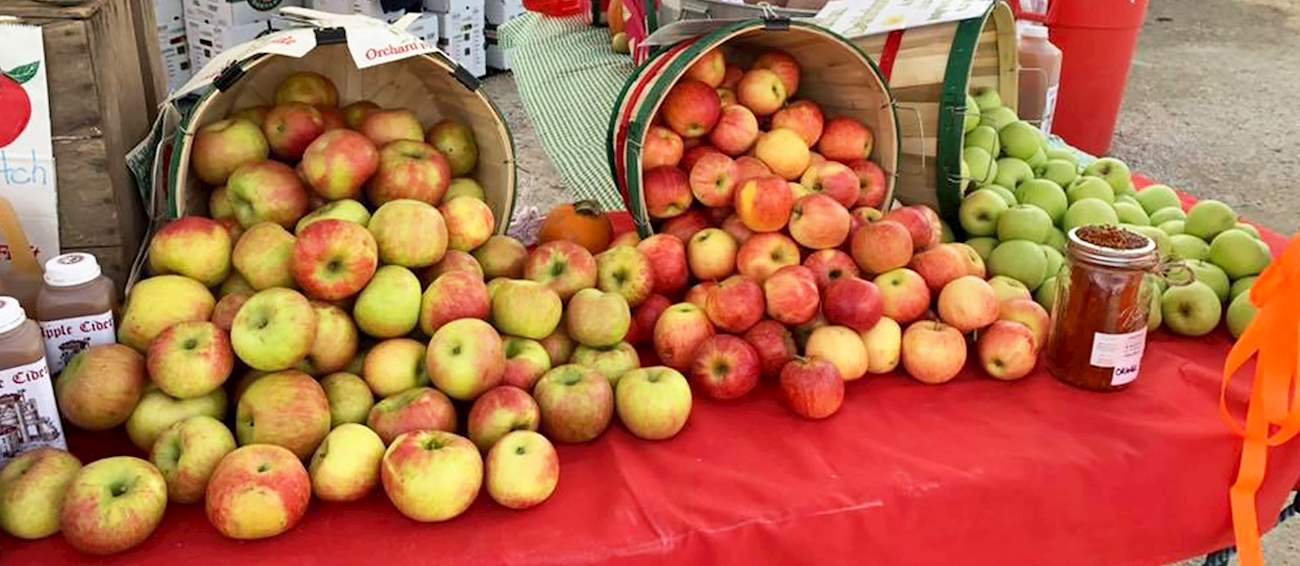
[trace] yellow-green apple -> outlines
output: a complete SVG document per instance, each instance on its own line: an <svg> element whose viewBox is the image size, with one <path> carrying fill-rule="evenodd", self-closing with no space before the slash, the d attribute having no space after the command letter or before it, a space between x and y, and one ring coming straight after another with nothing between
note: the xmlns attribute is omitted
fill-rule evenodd
<svg viewBox="0 0 1300 566"><path fill-rule="evenodd" d="M996 379L1007 381L1020 379L1032 372L1037 362L1038 350L1033 332L1027 327L1015 322L999 320L980 332L977 343L977 353L981 366L988 375Z"/></svg>
<svg viewBox="0 0 1300 566"><path fill-rule="evenodd" d="M589 251L577 244L563 240L555 240L541 245L534 249L525 266L525 277L548 286L558 294L562 300L567 300L580 290L594 287L597 283L598 271L596 261Z"/></svg>
<svg viewBox="0 0 1300 566"><path fill-rule="evenodd" d="M607 379L596 370L576 364L566 364L552 368L534 385L533 396L540 410L540 424L542 432L555 441L565 443L581 443L595 439L608 427L614 408L613 390Z"/></svg>
<svg viewBox="0 0 1300 566"><path fill-rule="evenodd" d="M307 227L316 222L327 219L334 219L348 221L365 227L372 217L369 211L362 203L352 199L341 199L324 204L301 218L295 226L294 233L299 234Z"/></svg>
<svg viewBox="0 0 1300 566"><path fill-rule="evenodd" d="M229 338L226 333L213 323L205 321L189 321L175 324L164 331L152 342L146 356L146 366L148 375L157 386L169 395L179 398L190 398L203 396L220 387L229 377L234 365L234 357Z"/></svg>
<svg viewBox="0 0 1300 566"><path fill-rule="evenodd" d="M659 317L672 303L665 295L655 294L649 297L632 311L632 321L628 333L625 337L625 341L634 345L648 344L653 338L654 327Z"/></svg>
<svg viewBox="0 0 1300 566"><path fill-rule="evenodd" d="M163 275L142 280L132 289L118 326L118 341L143 353L156 336L168 327L179 322L209 319L216 302L208 289L193 279L177 275Z"/></svg>
<svg viewBox="0 0 1300 566"><path fill-rule="evenodd" d="M399 265L410 268L418 268L434 265L443 258L448 247L449 233L441 212L431 205L417 200L399 199L389 201L379 207L366 225L377 246L379 259L385 264Z"/></svg>
<svg viewBox="0 0 1300 566"><path fill-rule="evenodd" d="M874 135L866 125L855 119L846 117L838 117L827 121L817 147L819 152L828 160L846 162L869 158L874 145Z"/></svg>
<svg viewBox="0 0 1300 566"><path fill-rule="evenodd" d="M685 377L677 370L662 365L629 371L619 382L615 390L615 404L621 422L636 437L647 440L662 440L674 437L687 424L692 408L692 397L690 385Z"/></svg>
<svg viewBox="0 0 1300 566"><path fill-rule="evenodd" d="M310 457L330 429L330 408L325 393L317 381L307 374L293 370L266 375L253 382L238 399L236 410L236 434L240 444L274 444L290 449L300 460Z"/></svg>
<svg viewBox="0 0 1300 566"><path fill-rule="evenodd" d="M225 184L232 172L244 165L264 161L268 158L270 149L260 127L261 121L254 122L242 119L232 118L215 122L200 128L194 137L191 148L191 162L193 170L200 181L211 186L220 186Z"/></svg>
<svg viewBox="0 0 1300 566"><path fill-rule="evenodd" d="M771 169L773 173L788 181L800 178L808 167L811 158L807 147L797 133L792 130L780 128L760 134L754 146L754 155ZM851 171L844 168L846 172L851 175Z"/></svg>
<svg viewBox="0 0 1300 566"><path fill-rule="evenodd" d="M755 232L775 232L784 228L789 221L794 202L793 192L783 179L774 175L767 175L746 180L735 192L735 207L736 213L747 228Z"/></svg>
<svg viewBox="0 0 1300 566"><path fill-rule="evenodd" d="M666 125L678 134L686 138L698 138L710 132L718 121L721 108L720 98L714 87L697 80L687 79L682 80L672 87L664 99L660 111L660 115Z"/></svg>
<svg viewBox="0 0 1300 566"><path fill-rule="evenodd" d="M426 365L430 379L436 387L454 399L465 401L472 400L501 382L505 367L505 357L502 341L496 330L484 320L465 318L446 323L434 333L427 350Z"/></svg>
<svg viewBox="0 0 1300 566"><path fill-rule="evenodd" d="M857 176L859 181L859 191L854 206L863 207L870 207L878 209L883 206L888 187L886 177L882 168L875 163L866 159L860 159L846 163Z"/></svg>
<svg viewBox="0 0 1300 566"><path fill-rule="evenodd" d="M485 202L475 199L460 198L445 202L438 209L445 220L448 236L448 246L452 249L468 252L485 243L492 235L496 227L495 220L491 210Z"/></svg>
<svg viewBox="0 0 1300 566"><path fill-rule="evenodd" d="M678 134L667 128L660 126L652 126L647 133L643 149L642 162L643 171L663 166L676 167L682 160L684 149L683 140Z"/></svg>
<svg viewBox="0 0 1300 566"><path fill-rule="evenodd" d="M307 357L314 343L317 323L315 310L307 299L296 291L282 288L272 288L256 293L241 307L232 324L230 339L232 347L239 359L252 368L263 371L278 371L292 367Z"/></svg>
<svg viewBox="0 0 1300 566"><path fill-rule="evenodd" d="M691 274L699 280L715 280L729 277L735 270L737 245L730 235L718 228L708 228L698 232L690 239L686 255Z"/></svg>
<svg viewBox="0 0 1300 566"><path fill-rule="evenodd" d="M800 195L811 193L817 185L818 176L820 167L828 162L821 154L810 150L808 166L798 179L791 180L791 182L800 186L791 186Z"/></svg>
<svg viewBox="0 0 1300 566"><path fill-rule="evenodd" d="M486 195L482 186L475 180L471 178L460 177L452 179L443 197L443 201L447 201L464 196L483 201L486 201Z"/></svg>
<svg viewBox="0 0 1300 566"><path fill-rule="evenodd" d="M765 176L772 175L771 169L758 158L746 154L735 159L739 173L736 182L737 191L742 186L750 179Z"/></svg>
<svg viewBox="0 0 1300 566"><path fill-rule="evenodd" d="M963 259L966 269L966 274L970 275L983 279L987 276L987 271L983 258L975 248L965 243L957 242L948 242L942 245L950 246L954 248L959 252ZM1043 247L1045 251L1051 249L1051 253L1056 253L1055 250L1047 247Z"/></svg>
<svg viewBox="0 0 1300 566"><path fill-rule="evenodd" d="M819 290L824 291L828 285L843 278L850 277L856 277L860 276L860 271L853 258L842 250L829 249L818 251L808 255L801 265L810 269L814 274Z"/></svg>
<svg viewBox="0 0 1300 566"><path fill-rule="evenodd" d="M965 363L967 355L967 348L963 334L957 329L938 321L918 321L909 325L903 333L901 353L903 368L912 377L926 384L939 384L947 382L958 375Z"/></svg>
<svg viewBox="0 0 1300 566"><path fill-rule="evenodd" d="M710 291L717 283L713 281L703 281L691 287L684 296L684 301L695 305L703 310L707 307L707 298Z"/></svg>
<svg viewBox="0 0 1300 566"><path fill-rule="evenodd" d="M1032 299L1032 294L1026 286L1017 279L1004 275L995 275L988 280L988 282L995 292L999 301L1003 303L1015 299Z"/></svg>
<svg viewBox="0 0 1300 566"><path fill-rule="evenodd" d="M788 96L792 97L797 93L800 83L801 68L796 60L786 52L778 50L764 52L754 60L753 69L767 69L778 75Z"/></svg>
<svg viewBox="0 0 1300 566"><path fill-rule="evenodd" d="M337 372L324 376L320 382L329 403L331 418L331 427L335 428L348 423L364 423L374 403L372 392L364 380L355 374L343 372Z"/></svg>
<svg viewBox="0 0 1300 566"><path fill-rule="evenodd" d="M313 223L301 231L293 244L291 271L294 282L309 296L315 299L330 301L348 298L361 291L375 273L379 258L375 239L365 227L352 222L334 219L325 219Z"/></svg>
<svg viewBox="0 0 1300 566"><path fill-rule="evenodd" d="M640 366L639 356L635 348L629 342L621 342L612 346L600 347L578 346L571 357L571 363L582 365L596 370L609 380L612 386L616 384L622 375Z"/></svg>
<svg viewBox="0 0 1300 566"><path fill-rule="evenodd" d="M301 159L306 148L325 131L324 119L319 110L311 105L297 102L290 102L273 106L268 112L262 126L262 130L271 152L277 159L289 162L295 162Z"/></svg>
<svg viewBox="0 0 1300 566"><path fill-rule="evenodd" d="M845 241L848 236L851 222L849 212L840 204L825 194L814 193L801 198L792 207L788 228L791 235L800 245L812 249L828 249L837 247Z"/></svg>
<svg viewBox="0 0 1300 566"><path fill-rule="evenodd" d="M743 333L763 318L765 306L764 290L758 283L742 276L731 276L710 289L706 298L705 313L716 328L731 333Z"/></svg>
<svg viewBox="0 0 1300 566"><path fill-rule="evenodd" d="M942 321L964 333L974 331L985 327L997 320L1000 309L1000 302L995 291L986 281L976 276L966 275L955 279L945 285L940 292L937 301L937 311Z"/></svg>
<svg viewBox="0 0 1300 566"><path fill-rule="evenodd" d="M558 456L550 441L540 434L529 430L515 430L502 437L487 454L485 465L485 475L486 489L494 501L510 509L525 509L537 506L549 498L558 484L559 464Z"/></svg>
<svg viewBox="0 0 1300 566"><path fill-rule="evenodd" d="M626 300L621 294L589 288L577 292L569 301L564 318L567 334L580 344L595 347L612 346L623 340L629 329L631 322L631 311Z"/></svg>
<svg viewBox="0 0 1300 566"><path fill-rule="evenodd" d="M445 324L454 320L464 318L487 319L493 309L487 288L481 277L467 271L451 271L440 276L431 283L425 291L420 303L418 320L420 329L423 333L430 336ZM512 313L523 317L529 313ZM549 304L542 298L543 304Z"/></svg>
<svg viewBox="0 0 1300 566"><path fill-rule="evenodd" d="M924 316L929 308L932 294L923 277L916 272L906 268L899 268L877 275L873 281L880 290L881 294L883 316L893 319L901 324L907 324Z"/></svg>
<svg viewBox="0 0 1300 566"><path fill-rule="evenodd" d="M691 171L701 158L705 155L712 153L722 153L718 148L709 143L700 143L689 148L685 148L682 157L677 165L684 171ZM723 120L726 117L724 108Z"/></svg>
<svg viewBox="0 0 1300 566"><path fill-rule="evenodd" d="M126 424L126 430L131 442L141 450L148 452L162 432L175 423L195 415L204 415L220 420L225 417L227 405L227 396L224 389L219 388L205 396L191 399L177 399L169 396L156 387L150 386L137 403Z"/></svg>
<svg viewBox="0 0 1300 566"><path fill-rule="evenodd" d="M227 197L241 226L247 229L260 222L272 222L291 229L309 210L308 195L296 172L288 166L275 161L262 161L244 165L234 171L230 176L227 186Z"/></svg>
<svg viewBox="0 0 1300 566"><path fill-rule="evenodd" d="M235 437L223 423L209 416L195 415L175 423L159 436L150 452L150 459L162 475L166 482L169 501L180 503L194 503L203 498L210 476L221 460L236 447Z"/></svg>
<svg viewBox="0 0 1300 566"><path fill-rule="evenodd" d="M897 208L884 215L881 219L894 221L903 225L907 229L912 240L914 250L920 251L939 244L942 236L942 224L934 210L922 205Z"/></svg>
<svg viewBox="0 0 1300 566"><path fill-rule="evenodd" d="M1215 236L1210 244L1208 260L1218 266L1233 280L1260 274L1270 263L1272 259L1268 246L1245 231L1238 229L1228 229Z"/></svg>
<svg viewBox="0 0 1300 566"><path fill-rule="evenodd" d="M714 128L709 134L709 141L713 149L717 151L732 157L741 155L748 151L755 143L759 136L759 124L753 112L744 106L736 104L730 104L721 108L721 114Z"/></svg>
<svg viewBox="0 0 1300 566"><path fill-rule="evenodd" d="M385 398L374 404L367 418L367 426L378 434L385 444L391 443L398 436L407 432L419 430L438 430L455 432L457 420L456 410L449 398L438 390L428 387L415 387Z"/></svg>
<svg viewBox="0 0 1300 566"><path fill-rule="evenodd" d="M333 83L326 77L318 73L307 71L299 71L291 74L278 84L275 93L275 103L280 104L296 102L317 106L336 107L338 103L338 92Z"/></svg>
<svg viewBox="0 0 1300 566"><path fill-rule="evenodd" d="M824 315L830 324L850 327L859 332L864 332L875 326L882 316L883 310L883 300L880 290L874 283L854 277L840 279L826 288L822 299Z"/></svg>
<svg viewBox="0 0 1300 566"><path fill-rule="evenodd" d="M478 159L478 149L474 134L468 125L458 121L445 118L437 123L428 130L425 139L447 158L453 176L463 176L474 170Z"/></svg>
<svg viewBox="0 0 1300 566"><path fill-rule="evenodd" d="M1014 322L1025 326L1031 331L1035 350L1041 349L1046 343L1050 327L1050 317L1046 309L1030 298L1027 293L1024 297L1013 298L1002 302L999 309L998 320Z"/></svg>
<svg viewBox="0 0 1300 566"><path fill-rule="evenodd" d="M756 324L742 336L754 349L759 358L761 376L768 378L774 378L778 377L783 366L797 354L797 350L792 334L782 323L769 319L765 319Z"/></svg>
<svg viewBox="0 0 1300 566"><path fill-rule="evenodd" d="M385 444L377 433L361 424L347 423L336 428L329 433L313 455L308 469L313 492L319 500L334 502L348 502L363 499L379 482L379 468L385 449Z"/></svg>
<svg viewBox="0 0 1300 566"><path fill-rule="evenodd" d="M350 103L341 109L344 119L346 127L355 130L359 130L365 118L372 112L380 108L377 104L369 100L361 100Z"/></svg>
<svg viewBox="0 0 1300 566"><path fill-rule="evenodd" d="M334 129L319 136L307 147L297 168L300 176L319 196L329 200L352 199L361 194L362 187L379 168L379 151L369 139L354 131L346 129Z"/></svg>
<svg viewBox="0 0 1300 566"><path fill-rule="evenodd" d="M95 431L111 429L126 422L142 396L147 379L145 359L135 350L121 344L105 344L91 347L77 354L70 360L53 385L59 411L67 421L81 429Z"/></svg>
<svg viewBox="0 0 1300 566"><path fill-rule="evenodd" d="M1041 246L1025 240L1013 240L1002 242L996 246L990 254L986 264L990 273L997 275L1005 275L1021 281L1028 289L1036 289L1048 275L1056 275L1047 273L1047 257Z"/></svg>
<svg viewBox="0 0 1300 566"><path fill-rule="evenodd" d="M739 244L747 242L749 238L753 236L754 232L747 227L738 215L733 212L726 217L720 225L721 229L726 232Z"/></svg>
<svg viewBox="0 0 1300 566"><path fill-rule="evenodd" d="M499 277L518 279L523 277L528 254L526 247L518 240L512 237L504 235L493 235L483 244L474 250L472 254L480 264L487 279L493 279Z"/></svg>
<svg viewBox="0 0 1300 566"><path fill-rule="evenodd" d="M799 100L784 107L773 115L771 125L773 129L782 128L789 129L797 133L804 141L808 147L813 147L821 137L824 126L824 116L820 107L814 102L810 100Z"/></svg>
<svg viewBox="0 0 1300 566"><path fill-rule="evenodd" d="M696 349L706 340L715 334L714 328L704 310L697 306L688 302L673 305L663 312L656 323L653 335L654 350L663 364L681 371L687 371L691 367Z"/></svg>
<svg viewBox="0 0 1300 566"><path fill-rule="evenodd" d="M756 350L745 340L732 335L720 334L706 339L696 350L690 371L691 379L695 386L707 396L714 399L733 399L745 395L757 385L761 370L761 362Z"/></svg>
<svg viewBox="0 0 1300 566"><path fill-rule="evenodd" d="M715 48L706 52L688 68L682 78L697 80L715 88L721 86L726 75L726 63L722 49Z"/></svg>
<svg viewBox="0 0 1300 566"><path fill-rule="evenodd" d="M944 245L938 245L914 255L907 266L921 276L932 292L938 293L951 281L963 276L967 275L966 261L959 250L955 247Z"/></svg>
<svg viewBox="0 0 1300 566"><path fill-rule="evenodd" d="M894 370L900 362L902 329L896 321L887 317L882 317L870 329L860 332L860 336L867 351L868 359L867 374L883 374Z"/></svg>
<svg viewBox="0 0 1300 566"><path fill-rule="evenodd" d="M236 449L223 459L211 476L205 495L205 512L210 523L223 535L232 539L249 540L268 538L284 533L296 526L306 512L312 493L311 479L299 457L283 447L265 444L257 444Z"/></svg>
<svg viewBox="0 0 1300 566"><path fill-rule="evenodd" d="M566 324L562 321L555 331L550 335L538 341L547 352L551 367L567 363L577 345L575 341L569 336L565 328Z"/></svg>
<svg viewBox="0 0 1300 566"><path fill-rule="evenodd" d="M539 283L529 280L504 280L500 287L491 297L491 308L493 324L503 333L534 339L541 339L552 333L560 322L563 308L560 298L553 290ZM463 301L463 297L458 297L453 293L449 293L448 299L459 302Z"/></svg>
<svg viewBox="0 0 1300 566"><path fill-rule="evenodd" d="M661 166L645 171L644 176L644 188L645 204L648 214L654 218L671 218L682 214L687 211L693 201L692 193L687 175L676 167L668 166Z"/></svg>
<svg viewBox="0 0 1300 566"><path fill-rule="evenodd" d="M510 432L517 430L535 431L539 428L540 412L538 405L524 389L508 385L501 385L486 392L473 403L467 419L468 437L482 452L488 452L499 440Z"/></svg>
<svg viewBox="0 0 1300 566"><path fill-rule="evenodd" d="M768 316L781 323L792 326L806 323L818 314L821 302L815 274L809 268L799 265L787 265L776 270L763 283L765 302Z"/></svg>
<svg viewBox="0 0 1300 566"><path fill-rule="evenodd" d="M241 119L249 121L257 125L260 133L260 126L265 120L266 115L270 109L270 105L256 105L247 107L231 113L226 118L232 120L237 119Z"/></svg>
<svg viewBox="0 0 1300 566"><path fill-rule="evenodd" d="M1246 330L1258 315L1258 308L1251 300L1249 293L1242 293L1230 301L1224 316L1227 328L1234 339L1239 338Z"/></svg>
<svg viewBox="0 0 1300 566"><path fill-rule="evenodd" d="M730 207L734 200L735 181L738 174L738 169L734 160L723 154L715 152L710 152L699 158L691 170L688 181L695 199L705 205L711 207Z"/></svg>
<svg viewBox="0 0 1300 566"><path fill-rule="evenodd" d="M308 356L302 365L312 375L320 376L344 370L356 356L359 346L359 338L357 328L350 315L341 308L331 304L320 302L312 302L317 321L315 338Z"/></svg>
<svg viewBox="0 0 1300 566"><path fill-rule="evenodd" d="M408 338L395 338L379 342L366 354L363 364L362 375L371 392L380 397L387 397L429 383L429 376L425 373L426 347L421 342Z"/></svg>
<svg viewBox="0 0 1300 566"><path fill-rule="evenodd" d="M150 462L126 455L101 459L83 466L68 484L60 510L60 527L64 540L75 549L85 554L106 555L118 553L136 546L149 537L161 521L167 505L167 486L163 477Z"/></svg>
<svg viewBox="0 0 1300 566"><path fill-rule="evenodd" d="M857 331L849 327L834 325L828 325L815 328L810 335L805 346L805 356L816 357L830 361L836 368L845 381L857 380L866 374L869 364L868 352L863 341Z"/></svg>
<svg viewBox="0 0 1300 566"><path fill-rule="evenodd" d="M759 116L769 116L782 108L790 94L783 83L781 77L770 69L752 69L743 75L735 87L738 102Z"/></svg>
<svg viewBox="0 0 1300 566"><path fill-rule="evenodd" d="M833 415L842 406L845 388L844 381L835 365L831 361L815 357L793 359L784 365L779 375L782 397L787 407L796 414L809 419L822 419Z"/></svg>
<svg viewBox="0 0 1300 566"><path fill-rule="evenodd" d="M422 522L435 522L448 520L461 514L471 505L478 494L483 480L483 463L479 452L472 442L463 437L445 431L415 431L400 436L388 446L381 463L381 480L388 498L401 513L411 519Z"/></svg>
<svg viewBox="0 0 1300 566"><path fill-rule="evenodd" d="M358 296L353 307L353 316L360 330L370 336L378 338L391 338L405 335L415 329L420 317L422 300L419 280L409 269L396 265L381 266Z"/></svg>
<svg viewBox="0 0 1300 566"><path fill-rule="evenodd" d="M1214 330L1219 324L1223 312L1222 303L1214 288L1199 280L1186 285L1172 286L1163 292L1161 300L1162 317L1164 325L1176 334L1187 336L1202 336Z"/></svg>
<svg viewBox="0 0 1300 566"><path fill-rule="evenodd" d="M167 224L153 236L149 249L150 270L158 275L174 273L195 279L207 286L212 287L219 285L229 274L232 243L229 232L214 220L195 216L179 218Z"/></svg>
<svg viewBox="0 0 1300 566"><path fill-rule="evenodd" d="M59 511L68 486L81 468L81 461L69 452L51 447L38 447L19 454L0 470L0 529L16 538L31 540L47 537L59 531Z"/></svg>
<svg viewBox="0 0 1300 566"><path fill-rule="evenodd" d="M603 291L616 293L622 295L629 305L633 307L644 301L653 292L655 281L654 273L648 257L634 246L619 246L606 250L595 257L597 264L597 287ZM539 339L550 332L549 331L540 336L528 336Z"/></svg>
<svg viewBox="0 0 1300 566"><path fill-rule="evenodd" d="M649 237L637 244L637 249L645 255L650 264L654 280L653 292L665 295L673 295L685 288L688 280L688 259L684 242L673 236L661 234Z"/></svg>
<svg viewBox="0 0 1300 566"><path fill-rule="evenodd" d="M420 201L430 205L436 205L442 200L452 177L448 160L434 147L419 141L399 140L380 146L378 168L366 186L366 194L372 204L377 206L393 200L408 199Z"/></svg>
<svg viewBox="0 0 1300 566"><path fill-rule="evenodd" d="M277 223L262 222L248 229L238 240L233 249L232 262L236 270L251 289L262 290L277 287L293 288L295 284L293 268L296 239Z"/></svg>
<svg viewBox="0 0 1300 566"><path fill-rule="evenodd" d="M700 231L714 226L709 214L698 208L694 207L679 215L668 219L662 223L659 231L666 235L674 236L683 242L689 242L694 235Z"/></svg>
<svg viewBox="0 0 1300 566"><path fill-rule="evenodd" d="M223 220L235 218L233 206L228 197L228 191L225 186L221 186L212 190L209 196L209 216L214 220Z"/></svg>
<svg viewBox="0 0 1300 566"><path fill-rule="evenodd" d="M774 232L756 234L739 247L736 260L739 274L761 283L778 270L784 267L800 265L800 253L797 245L793 240L781 233Z"/></svg>
<svg viewBox="0 0 1300 566"><path fill-rule="evenodd" d="M425 135L424 129L415 114L405 109L375 109L366 113L357 130L372 141L376 147L382 148L395 141L406 141L423 142Z"/></svg>

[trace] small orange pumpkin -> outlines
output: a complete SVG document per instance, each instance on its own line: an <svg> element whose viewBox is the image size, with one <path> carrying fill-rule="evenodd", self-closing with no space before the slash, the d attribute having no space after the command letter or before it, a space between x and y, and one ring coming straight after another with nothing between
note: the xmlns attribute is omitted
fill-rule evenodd
<svg viewBox="0 0 1300 566"><path fill-rule="evenodd" d="M594 254L606 250L611 240L613 230L612 223L595 201L585 200L574 203L557 206L548 213L539 230L539 244L555 240L566 240L579 244Z"/></svg>

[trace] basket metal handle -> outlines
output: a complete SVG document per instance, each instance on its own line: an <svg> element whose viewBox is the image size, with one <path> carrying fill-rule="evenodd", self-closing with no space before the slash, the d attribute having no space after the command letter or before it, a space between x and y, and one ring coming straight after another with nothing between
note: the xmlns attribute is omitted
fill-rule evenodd
<svg viewBox="0 0 1300 566"><path fill-rule="evenodd" d="M926 171L926 149L924 146L924 134L925 130L922 116L920 110L914 107L902 105L895 100L889 103L896 112L900 110L910 111L914 115L917 126L917 132L921 133L922 145L921 150L919 154L921 159L921 168L922 172ZM895 177L898 174L895 170Z"/></svg>

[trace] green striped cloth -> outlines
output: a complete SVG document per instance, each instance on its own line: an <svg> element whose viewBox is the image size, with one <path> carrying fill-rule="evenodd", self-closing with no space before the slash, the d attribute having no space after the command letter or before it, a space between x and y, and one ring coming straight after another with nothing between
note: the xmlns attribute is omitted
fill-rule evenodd
<svg viewBox="0 0 1300 566"><path fill-rule="evenodd" d="M623 210L625 206L610 173L607 161L606 140L609 119L624 84L636 68L629 55L615 53L611 50L608 29L589 26L582 17L556 18L528 14L508 22L499 29L502 47L511 50L512 68L522 102L543 147L561 174L567 187L578 199L595 199L607 210Z"/></svg>

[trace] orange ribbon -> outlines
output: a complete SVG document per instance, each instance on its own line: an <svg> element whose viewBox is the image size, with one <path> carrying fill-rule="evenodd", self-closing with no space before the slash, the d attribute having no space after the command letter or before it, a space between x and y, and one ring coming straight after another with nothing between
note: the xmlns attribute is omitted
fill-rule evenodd
<svg viewBox="0 0 1300 566"><path fill-rule="evenodd" d="M1300 236L1293 238L1279 258L1261 274L1250 292L1250 300L1258 309L1258 314L1231 349L1224 366L1220 403L1221 417L1235 433L1243 437L1243 447L1237 479L1230 491L1230 502L1236 543L1242 566L1263 566L1263 558L1256 505L1256 494L1264 479L1269 447L1282 445L1300 433L1300 382L1295 382L1300 361ZM1255 377L1248 402L1244 429L1230 413L1227 403L1227 391L1232 378L1252 357L1256 359Z"/></svg>

